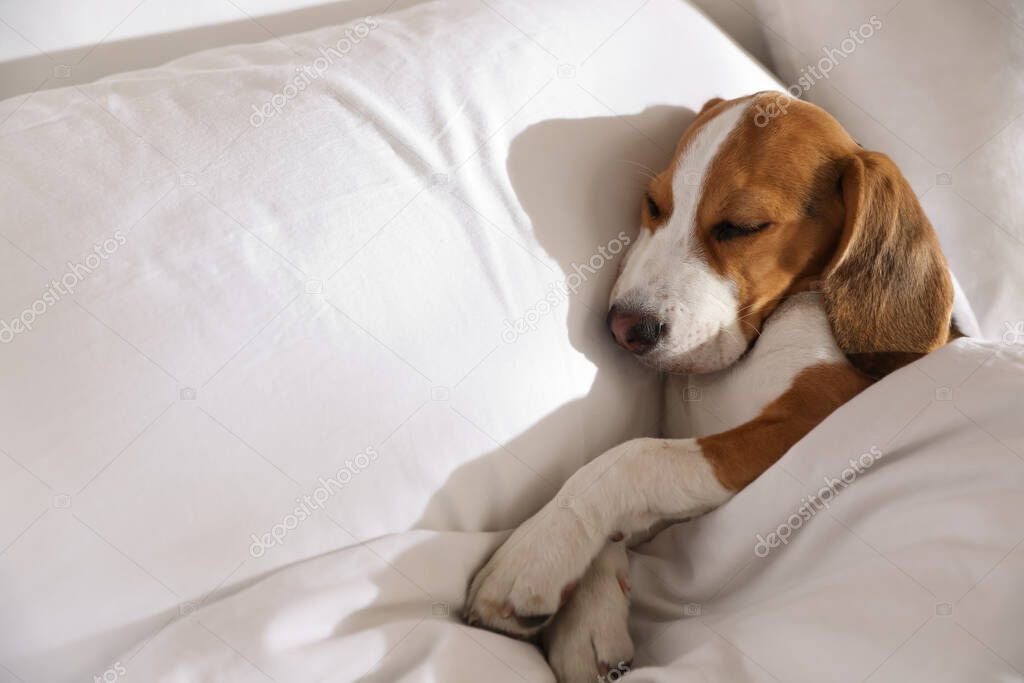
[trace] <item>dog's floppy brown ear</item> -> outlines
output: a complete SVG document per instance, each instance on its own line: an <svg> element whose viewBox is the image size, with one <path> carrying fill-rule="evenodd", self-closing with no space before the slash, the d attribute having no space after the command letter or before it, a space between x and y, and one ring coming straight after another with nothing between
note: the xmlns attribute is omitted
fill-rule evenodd
<svg viewBox="0 0 1024 683"><path fill-rule="evenodd" d="M881 377L946 343L949 332L953 297L952 283L938 239L910 186L893 162L883 154L865 151L853 154L846 162L839 181L845 210L844 224L835 253L823 272L822 289L825 305L837 342L855 366L872 377Z"/></svg>

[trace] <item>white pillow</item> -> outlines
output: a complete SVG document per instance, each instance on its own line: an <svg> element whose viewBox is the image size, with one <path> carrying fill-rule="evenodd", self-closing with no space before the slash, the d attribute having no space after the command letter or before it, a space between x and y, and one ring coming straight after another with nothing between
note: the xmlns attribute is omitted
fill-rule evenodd
<svg viewBox="0 0 1024 683"><path fill-rule="evenodd" d="M538 507L581 464L617 442L656 428L658 381L613 347L603 321L617 254L634 233L645 167L661 167L693 111L713 96L732 97L773 86L773 80L696 11L675 0L638 1L503 2L498 10L477 2L438 2L267 43L207 51L166 65L0 105L0 190L6 218L0 233L0 536L0 663L25 680L54 680L103 674L114 654L210 594L291 562L409 527L476 530L510 528Z"/></svg>

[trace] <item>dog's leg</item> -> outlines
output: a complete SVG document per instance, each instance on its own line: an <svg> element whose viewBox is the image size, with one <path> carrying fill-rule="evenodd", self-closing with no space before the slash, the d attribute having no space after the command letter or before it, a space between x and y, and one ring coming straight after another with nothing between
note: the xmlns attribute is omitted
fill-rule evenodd
<svg viewBox="0 0 1024 683"><path fill-rule="evenodd" d="M597 554L612 539L643 532L662 519L676 519L700 514L724 502L734 493L718 479L700 444L694 439L673 440L648 438L632 440L609 450L575 473L554 499L517 529L476 575L469 590L467 622L519 637L528 637L539 631L566 601Z"/></svg>
<svg viewBox="0 0 1024 683"><path fill-rule="evenodd" d="M629 567L625 540L606 544L580 580L570 599L544 631L542 638L549 662L560 683L593 683L615 671L622 675L627 671L633 657L633 646L628 630L629 584Z"/></svg>
<svg viewBox="0 0 1024 683"><path fill-rule="evenodd" d="M766 407L760 416L732 430L699 439L636 439L617 446L583 467L567 481L559 495L514 532L473 579L469 591L466 618L469 623L523 638L537 633L563 605L593 560L610 539L645 531L661 521L695 516L718 506L758 476L827 415L870 383L847 364L818 365L802 372L789 390Z"/></svg>

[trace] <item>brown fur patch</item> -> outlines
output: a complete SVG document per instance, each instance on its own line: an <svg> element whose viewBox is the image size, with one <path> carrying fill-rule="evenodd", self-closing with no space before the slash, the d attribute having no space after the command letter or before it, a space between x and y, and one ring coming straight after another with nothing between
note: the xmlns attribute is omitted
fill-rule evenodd
<svg viewBox="0 0 1024 683"><path fill-rule="evenodd" d="M843 208L836 186L837 161L855 150L856 144L835 119L815 105L794 100L785 115L767 120L767 125L759 125L756 113L763 101L779 97L778 93L754 95L745 117L726 141L708 171L708 177L697 213L697 233L712 268L736 283L746 335L750 340L784 297L813 287L831 257L841 231ZM771 225L762 231L726 241L716 239L716 227L724 223L745 226Z"/></svg>
<svg viewBox="0 0 1024 683"><path fill-rule="evenodd" d="M731 430L698 439L705 457L712 466L718 480L728 489L738 491L754 480L783 455L799 440L837 408L870 385L872 381L850 365L839 363L815 365L800 372L789 389L784 394L764 408L757 418Z"/></svg>

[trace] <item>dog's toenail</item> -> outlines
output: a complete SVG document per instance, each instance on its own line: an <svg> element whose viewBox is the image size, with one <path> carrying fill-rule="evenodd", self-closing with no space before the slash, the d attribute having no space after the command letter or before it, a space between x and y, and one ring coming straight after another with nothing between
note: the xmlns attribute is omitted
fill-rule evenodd
<svg viewBox="0 0 1024 683"><path fill-rule="evenodd" d="M562 589L560 599L560 606L565 604L569 599L572 593L575 589L577 585L577 581L573 581L568 584Z"/></svg>
<svg viewBox="0 0 1024 683"><path fill-rule="evenodd" d="M521 616L514 617L516 621L523 629L535 629L543 626L552 618L553 614L547 614L545 615Z"/></svg>
<svg viewBox="0 0 1024 683"><path fill-rule="evenodd" d="M624 534L620 531L616 531L610 538L610 542L618 542L624 540Z"/></svg>
<svg viewBox="0 0 1024 683"><path fill-rule="evenodd" d="M505 618L509 618L513 615L515 611L513 605L509 602L503 603L501 614L500 612L501 617Z"/></svg>
<svg viewBox="0 0 1024 683"><path fill-rule="evenodd" d="M625 596L629 597L631 593L631 586L628 577L618 574L617 579L619 586Z"/></svg>

